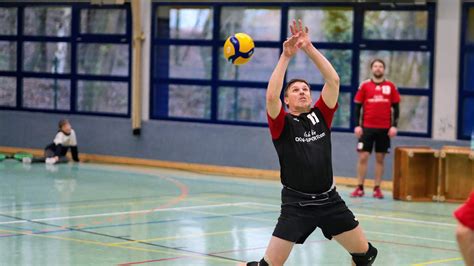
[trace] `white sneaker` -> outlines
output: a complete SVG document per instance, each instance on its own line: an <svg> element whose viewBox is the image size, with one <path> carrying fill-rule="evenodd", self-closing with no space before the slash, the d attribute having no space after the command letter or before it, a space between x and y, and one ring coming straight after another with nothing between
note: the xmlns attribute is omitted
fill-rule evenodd
<svg viewBox="0 0 474 266"><path fill-rule="evenodd" d="M47 158L45 161L46 164L55 164L56 162L56 160L55 159L51 157L52 158Z"/></svg>
<svg viewBox="0 0 474 266"><path fill-rule="evenodd" d="M32 158L28 157L24 157L26 158L22 158L22 163L27 164L31 164L32 160Z"/></svg>

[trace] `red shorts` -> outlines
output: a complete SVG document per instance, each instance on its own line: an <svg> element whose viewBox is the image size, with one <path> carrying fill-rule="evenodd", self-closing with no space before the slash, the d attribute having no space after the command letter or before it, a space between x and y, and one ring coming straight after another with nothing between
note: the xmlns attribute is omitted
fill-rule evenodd
<svg viewBox="0 0 474 266"><path fill-rule="evenodd" d="M455 210L454 215L460 223L474 231L474 191L472 191L469 198L468 198L467 202L462 205L457 209Z"/></svg>

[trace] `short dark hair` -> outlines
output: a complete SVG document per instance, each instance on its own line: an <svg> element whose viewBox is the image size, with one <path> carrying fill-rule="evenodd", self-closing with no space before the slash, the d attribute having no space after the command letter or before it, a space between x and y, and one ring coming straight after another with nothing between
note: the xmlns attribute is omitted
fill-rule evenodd
<svg viewBox="0 0 474 266"><path fill-rule="evenodd" d="M372 60L370 64L371 69L372 68L374 63L378 62L382 64L385 69L385 65L386 66L384 61L382 59L378 58L377 58L373 60Z"/></svg>
<svg viewBox="0 0 474 266"><path fill-rule="evenodd" d="M66 119L61 119L58 123L59 130L60 128L61 130L63 126L67 124L70 124L68 120Z"/></svg>
<svg viewBox="0 0 474 266"><path fill-rule="evenodd" d="M295 79L291 79L287 84L284 90L284 95L287 96L287 91L291 86L293 84L297 82L302 82L306 84L311 91L311 88L309 84L306 80L298 78L293 78Z"/></svg>

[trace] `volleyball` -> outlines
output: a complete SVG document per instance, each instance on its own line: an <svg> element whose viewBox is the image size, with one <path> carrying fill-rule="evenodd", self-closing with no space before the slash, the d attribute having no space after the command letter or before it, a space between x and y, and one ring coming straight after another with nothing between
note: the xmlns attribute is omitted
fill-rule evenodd
<svg viewBox="0 0 474 266"><path fill-rule="evenodd" d="M248 35L244 33L237 33L229 37L228 37L224 44L224 55L226 59L230 62L235 65L241 65L249 62L251 58L254 53L254 48L255 46L252 38Z"/></svg>

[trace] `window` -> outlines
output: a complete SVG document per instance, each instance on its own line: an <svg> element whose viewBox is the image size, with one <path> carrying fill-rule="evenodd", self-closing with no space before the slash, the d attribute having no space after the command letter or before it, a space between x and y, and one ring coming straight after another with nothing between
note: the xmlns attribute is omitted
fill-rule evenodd
<svg viewBox="0 0 474 266"><path fill-rule="evenodd" d="M427 4L427 6L397 7L393 8L377 7L367 7L363 12L363 21L359 55L359 82L371 77L370 62L376 58L383 59L386 65L385 75L388 79L395 83L401 95L399 129L402 135L431 136L431 119L433 56L433 32L434 23L428 23L434 20L434 6Z"/></svg>
<svg viewBox="0 0 474 266"><path fill-rule="evenodd" d="M129 116L130 88L131 35L130 6L94 6L87 4L48 4L20 3L0 5L0 24L9 26L0 28L0 108L35 110L66 113L100 114L118 116ZM22 19L21 23L17 20Z"/></svg>
<svg viewBox="0 0 474 266"><path fill-rule="evenodd" d="M474 110L474 3L464 3L463 5L462 26L461 45L460 66L459 104L458 115L458 139L471 139L471 134L474 130L474 116L473 118Z"/></svg>
<svg viewBox="0 0 474 266"><path fill-rule="evenodd" d="M402 135L431 136L431 121L433 42L433 25L427 22L434 19L434 4L390 7L385 5L348 3L320 4L316 3L269 4L247 3L240 5L230 3L214 4L165 4L155 3L152 10L153 18L152 65L151 118L216 123L265 126L267 122L265 106L265 94L268 81L282 51L282 43L288 35L288 22L301 17L311 27L309 33L313 42L335 67L341 78L341 89L338 108L333 121L333 130L352 132L353 122L353 99L360 82L370 76L369 61L378 56L387 62L387 76L398 85L403 98L400 130ZM222 47L226 38L237 32L244 32L253 37L256 47L252 61L242 66L234 66L225 60ZM319 98L324 80L309 58L300 53L290 62L285 79L305 78L311 85L313 102Z"/></svg>

